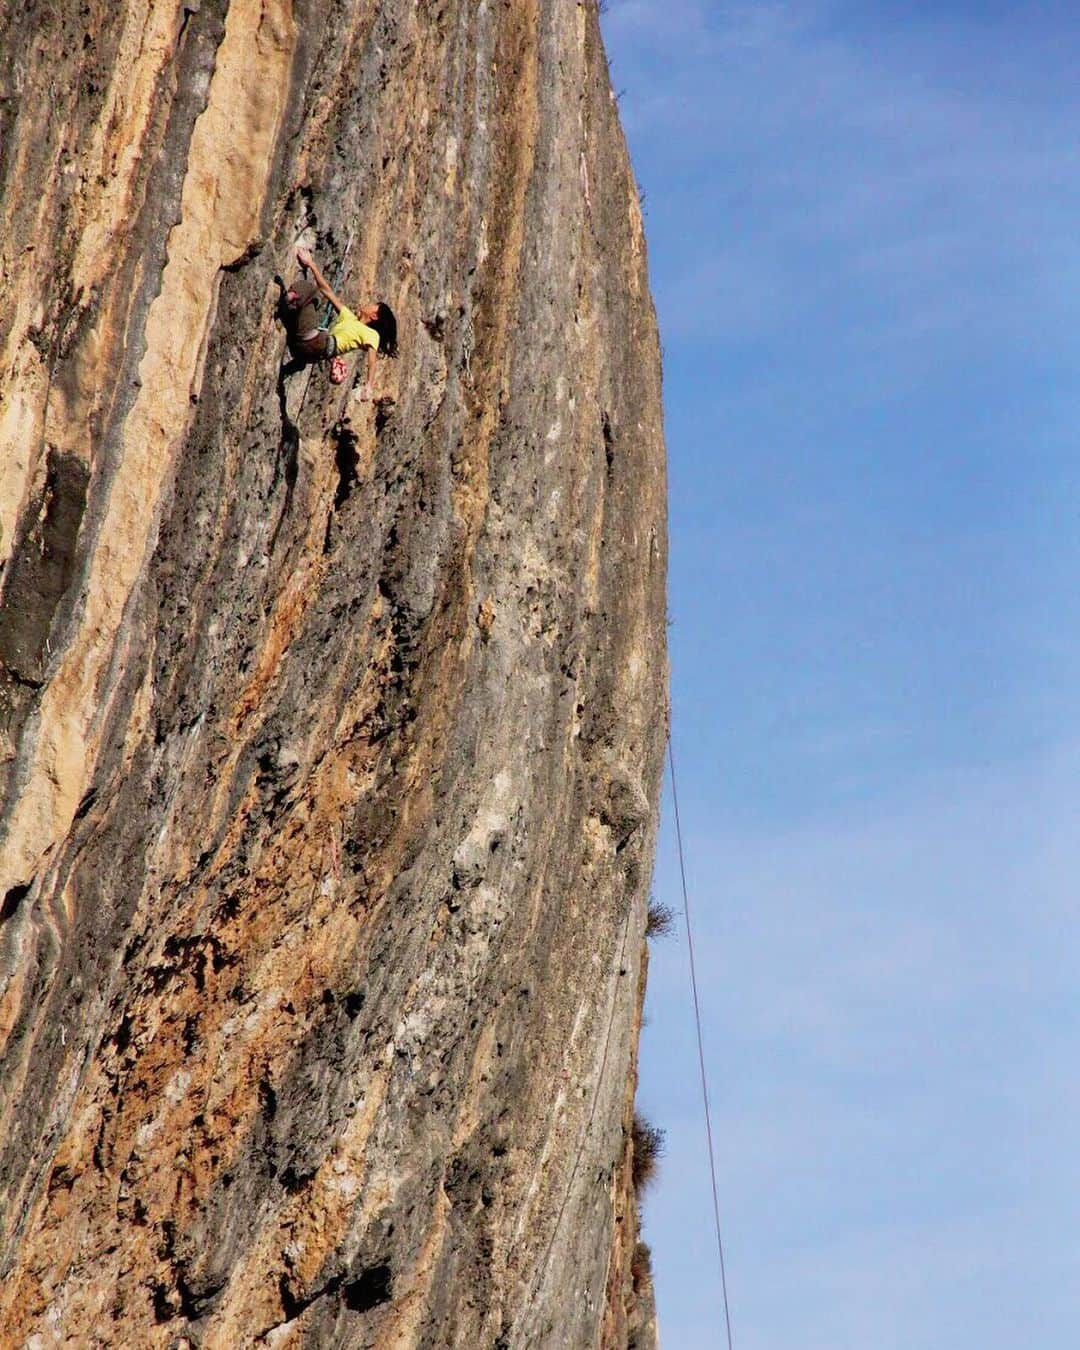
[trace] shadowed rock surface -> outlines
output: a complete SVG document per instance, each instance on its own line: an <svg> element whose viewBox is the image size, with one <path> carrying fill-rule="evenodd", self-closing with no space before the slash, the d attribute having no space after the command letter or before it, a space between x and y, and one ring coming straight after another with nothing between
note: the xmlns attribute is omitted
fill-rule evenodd
<svg viewBox="0 0 1080 1350"><path fill-rule="evenodd" d="M666 719L664 471L658 350L637 197L608 82L594 0L364 0L320 5L271 0L29 2L0 12L0 256L6 301L0 321L0 1338L9 1345L647 1347L656 1343L649 1280L638 1271L630 1131L645 959L644 930ZM347 300L387 299L398 315L402 357L378 363L374 407L314 370L276 391L283 343L270 282L303 237Z"/></svg>

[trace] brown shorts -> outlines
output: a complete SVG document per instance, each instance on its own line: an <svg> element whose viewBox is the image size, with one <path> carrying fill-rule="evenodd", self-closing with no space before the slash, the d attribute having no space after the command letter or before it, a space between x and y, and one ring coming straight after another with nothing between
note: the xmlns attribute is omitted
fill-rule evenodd
<svg viewBox="0 0 1080 1350"><path fill-rule="evenodd" d="M290 345L291 354L295 357L311 361L323 360L332 358L336 352L336 342L332 335L326 330L320 329L312 337L305 339L295 339Z"/></svg>

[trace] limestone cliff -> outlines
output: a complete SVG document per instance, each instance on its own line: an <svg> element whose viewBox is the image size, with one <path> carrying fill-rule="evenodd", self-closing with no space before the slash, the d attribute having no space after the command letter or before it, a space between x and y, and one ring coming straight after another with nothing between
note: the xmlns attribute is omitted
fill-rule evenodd
<svg viewBox="0 0 1080 1350"><path fill-rule="evenodd" d="M637 1231L629 1142L644 961L643 934L666 714L664 478L658 352L638 205L601 48L595 0L31 0L0 9L0 253L5 301L0 319L0 1345L156 1347L340 1346L615 1347L651 1343L648 1283L633 1266ZM401 358L378 362L374 406L314 369L276 390L283 345L271 281L305 239L349 301L383 297L399 316Z"/></svg>

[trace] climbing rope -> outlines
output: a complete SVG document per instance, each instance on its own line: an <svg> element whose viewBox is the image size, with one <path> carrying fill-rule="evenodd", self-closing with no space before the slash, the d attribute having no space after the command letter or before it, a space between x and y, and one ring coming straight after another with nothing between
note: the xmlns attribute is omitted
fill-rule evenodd
<svg viewBox="0 0 1080 1350"><path fill-rule="evenodd" d="M349 233L346 246L337 273L337 282L334 290L339 292L344 283L345 272L347 261L352 245L355 234L355 227ZM324 310L322 327L325 327L331 320L335 311L332 304L328 301Z"/></svg>
<svg viewBox="0 0 1080 1350"><path fill-rule="evenodd" d="M702 1027L691 922L677 790L675 766L670 732L667 747L671 778L672 794L687 940L704 1112L711 1179L715 1228L720 1270L728 1350L733 1350L733 1346L719 1208L715 1161L703 1043Z"/></svg>

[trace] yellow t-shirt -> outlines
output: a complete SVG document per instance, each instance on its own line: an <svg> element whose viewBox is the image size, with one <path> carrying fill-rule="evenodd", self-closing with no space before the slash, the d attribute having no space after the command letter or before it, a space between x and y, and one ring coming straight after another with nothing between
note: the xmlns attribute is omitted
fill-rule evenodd
<svg viewBox="0 0 1080 1350"><path fill-rule="evenodd" d="M336 341L336 354L343 355L364 346L377 350L379 345L379 335L377 331L360 321L352 311L343 306L329 331Z"/></svg>

